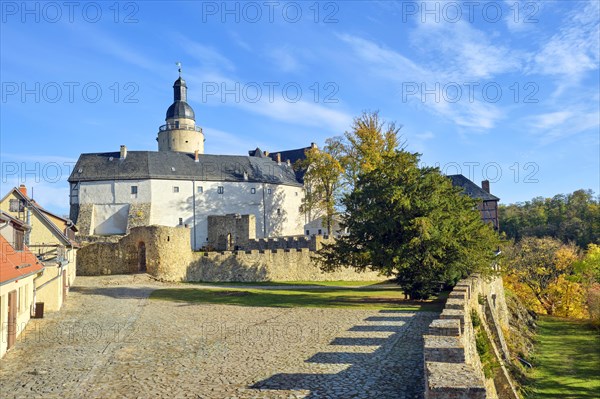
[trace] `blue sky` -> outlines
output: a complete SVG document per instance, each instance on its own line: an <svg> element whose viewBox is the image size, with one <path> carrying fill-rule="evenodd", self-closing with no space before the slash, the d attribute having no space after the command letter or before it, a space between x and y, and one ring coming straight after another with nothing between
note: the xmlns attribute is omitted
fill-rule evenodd
<svg viewBox="0 0 600 399"><path fill-rule="evenodd" d="M493 191L505 204L585 188L600 192L599 1L506 1L484 2L387 1L227 2L174 1L106 2L28 2L2 2L1 39L1 118L2 194L20 181L34 188L34 198L57 213L68 214L68 173L80 153L117 151L122 143L132 150L157 150L156 136L172 98L172 85L177 76L176 61L181 61L189 90L188 99L206 136L206 153L243 154L256 147L270 151L299 148L343 133L363 110L378 110L385 119L401 124L408 150L421 152L423 164L440 166L447 174L461 173L477 182L489 178Z"/></svg>

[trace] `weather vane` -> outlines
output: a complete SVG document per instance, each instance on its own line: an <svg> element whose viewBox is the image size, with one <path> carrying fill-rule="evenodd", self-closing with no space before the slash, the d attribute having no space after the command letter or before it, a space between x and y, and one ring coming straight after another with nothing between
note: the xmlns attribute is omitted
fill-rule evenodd
<svg viewBox="0 0 600 399"><path fill-rule="evenodd" d="M180 67L182 66L181 62L177 61L176 64L177 68L178 66L179 77L181 77L182 68Z"/></svg>

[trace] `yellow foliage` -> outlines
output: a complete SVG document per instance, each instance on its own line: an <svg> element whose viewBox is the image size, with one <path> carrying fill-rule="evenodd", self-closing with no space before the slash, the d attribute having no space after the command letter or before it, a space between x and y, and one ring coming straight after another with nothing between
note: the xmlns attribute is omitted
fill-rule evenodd
<svg viewBox="0 0 600 399"><path fill-rule="evenodd" d="M584 318L588 316L588 313L586 305L586 292L580 283L570 281L563 275L561 275L556 283L550 286L547 294L549 302L553 304L554 308L553 314L561 317Z"/></svg>
<svg viewBox="0 0 600 399"><path fill-rule="evenodd" d="M578 259L578 255L575 247L564 245L557 249L554 255L554 261L556 269L560 271L569 272L575 263Z"/></svg>

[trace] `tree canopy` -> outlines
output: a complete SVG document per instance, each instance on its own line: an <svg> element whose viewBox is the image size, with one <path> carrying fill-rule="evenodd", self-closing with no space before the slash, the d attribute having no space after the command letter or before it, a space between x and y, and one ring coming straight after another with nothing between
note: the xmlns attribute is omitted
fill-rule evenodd
<svg viewBox="0 0 600 399"><path fill-rule="evenodd" d="M364 270L368 269L377 270L388 276L394 276L407 295L414 299L426 298L438 292L444 284L452 284L471 273L489 271L499 242L498 236L491 226L484 224L476 207L476 201L461 193L437 168L419 167L420 154L397 150L382 153L377 163L359 173L352 191L343 197L343 204L346 211L342 218L343 226L348 228L348 235L342 236L333 244L324 246L318 255L325 271L344 266L349 266Z"/></svg>
<svg viewBox="0 0 600 399"><path fill-rule="evenodd" d="M527 236L532 236L540 238L546 236L556 238L565 243L574 242L582 249L591 243L600 244L600 203L591 190L578 190L570 194L558 194L551 198L537 197L528 202L499 206L500 228L508 237L518 241Z"/></svg>

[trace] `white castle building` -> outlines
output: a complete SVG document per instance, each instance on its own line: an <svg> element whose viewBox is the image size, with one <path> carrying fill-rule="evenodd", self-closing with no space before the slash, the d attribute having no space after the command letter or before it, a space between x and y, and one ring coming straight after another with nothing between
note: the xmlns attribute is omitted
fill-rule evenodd
<svg viewBox="0 0 600 399"><path fill-rule="evenodd" d="M292 169L293 162L304 157L305 148L268 154L258 149L250 151L248 156L215 155L204 154L204 135L201 127L196 125L195 113L188 103L186 82L180 76L174 83L174 102L166 112L166 123L158 129L158 151L129 151L122 145L119 152L90 153L81 155L68 180L70 184L70 217L77 224L81 235L125 235L132 227L150 225L187 226L192 229L192 249L201 249L208 241L207 221L209 215L243 214L254 215L256 222L256 238L262 238L303 234L303 227L306 222L299 210L304 193L303 173Z"/></svg>

